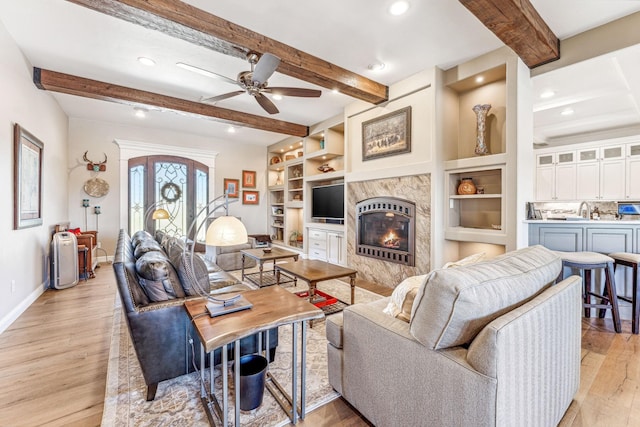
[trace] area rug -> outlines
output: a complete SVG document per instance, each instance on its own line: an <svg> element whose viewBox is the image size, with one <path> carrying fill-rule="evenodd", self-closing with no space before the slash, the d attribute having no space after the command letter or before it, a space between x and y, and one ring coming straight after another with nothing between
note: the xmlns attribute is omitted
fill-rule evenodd
<svg viewBox="0 0 640 427"><path fill-rule="evenodd" d="M197 426L209 426L208 421L200 400L200 378L198 373L193 373L169 380L160 383L155 400L149 403L145 400L146 386L133 348L131 344L118 295L116 301L102 426L155 426L164 425ZM308 328L307 353L307 412L325 404L339 396L328 383L326 352L325 321L315 321L312 328ZM265 391L263 404L254 411L241 411L241 425L246 426L283 426L289 423L287 416L269 392ZM286 326L279 329L279 343L275 360L269 367L271 373L287 390L291 390L291 326ZM337 280L326 281L319 283L318 288L343 300L348 300L351 290L347 283ZM381 298L376 294L356 287L356 302L365 302ZM221 380L219 366L216 370L216 390L221 390ZM289 291L296 292L306 289L304 282L295 287L290 287ZM231 395L233 397L233 382L230 377ZM229 419L233 419L232 411Z"/></svg>

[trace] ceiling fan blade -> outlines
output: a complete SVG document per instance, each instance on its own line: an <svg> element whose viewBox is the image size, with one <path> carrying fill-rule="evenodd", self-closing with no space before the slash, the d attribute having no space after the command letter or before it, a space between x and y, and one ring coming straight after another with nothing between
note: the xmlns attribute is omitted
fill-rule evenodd
<svg viewBox="0 0 640 427"><path fill-rule="evenodd" d="M229 98L236 96L245 92L244 90L240 90L238 91L230 92L228 93L212 97L205 98L201 98L200 102L213 103Z"/></svg>
<svg viewBox="0 0 640 427"><path fill-rule="evenodd" d="M307 97L320 97L322 92L321 90L309 89L303 88L281 87L270 87L262 91L265 92L286 96Z"/></svg>
<svg viewBox="0 0 640 427"><path fill-rule="evenodd" d="M265 96L259 93L255 96L256 101L262 106L262 108L270 114L275 114L280 113L278 109L272 101Z"/></svg>
<svg viewBox="0 0 640 427"><path fill-rule="evenodd" d="M272 54L268 53L264 53L260 58L257 63L253 72L252 78L253 82L257 82L258 84L262 84L266 82L270 76L274 73L278 66L280 62L280 58Z"/></svg>
<svg viewBox="0 0 640 427"><path fill-rule="evenodd" d="M179 67L189 71L197 73L204 76L222 80L229 83L234 84L238 84L236 80L227 77L195 66L179 62L175 64Z"/></svg>

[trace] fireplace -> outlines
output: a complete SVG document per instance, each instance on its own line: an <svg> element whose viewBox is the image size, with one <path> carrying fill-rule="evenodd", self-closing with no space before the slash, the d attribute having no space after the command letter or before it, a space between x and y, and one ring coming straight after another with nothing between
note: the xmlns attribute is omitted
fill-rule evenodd
<svg viewBox="0 0 640 427"><path fill-rule="evenodd" d="M356 203L356 254L410 266L415 266L415 204L406 200L390 197L378 197L364 200Z"/></svg>

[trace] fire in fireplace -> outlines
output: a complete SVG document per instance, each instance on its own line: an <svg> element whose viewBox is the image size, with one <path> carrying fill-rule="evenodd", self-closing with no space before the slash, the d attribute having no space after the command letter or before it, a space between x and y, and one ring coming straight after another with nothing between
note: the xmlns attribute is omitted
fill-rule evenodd
<svg viewBox="0 0 640 427"><path fill-rule="evenodd" d="M414 257L415 247L415 204L406 200L389 197L379 197L364 200L356 204L357 223L356 228L356 253L360 255L382 259L388 261L411 266L415 265Z"/></svg>

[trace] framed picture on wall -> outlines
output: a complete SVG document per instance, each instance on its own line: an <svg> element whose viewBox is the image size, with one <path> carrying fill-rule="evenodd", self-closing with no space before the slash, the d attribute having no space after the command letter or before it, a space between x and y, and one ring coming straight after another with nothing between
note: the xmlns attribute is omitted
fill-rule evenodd
<svg viewBox="0 0 640 427"><path fill-rule="evenodd" d="M18 229L42 225L42 183L43 143L33 135L16 123L14 129L14 229Z"/></svg>
<svg viewBox="0 0 640 427"><path fill-rule="evenodd" d="M238 198L239 196L238 191L239 185L239 181L238 179L234 179L224 178L223 183L224 181L224 192L231 198Z"/></svg>
<svg viewBox="0 0 640 427"><path fill-rule="evenodd" d="M259 204L259 192L257 191L243 191L243 201L242 199L243 204L245 204L254 205Z"/></svg>
<svg viewBox="0 0 640 427"><path fill-rule="evenodd" d="M243 170L242 173L242 184L243 188L256 188L256 171L251 171Z"/></svg>
<svg viewBox="0 0 640 427"><path fill-rule="evenodd" d="M364 122L362 124L362 161L405 153L411 152L411 107L404 108Z"/></svg>

